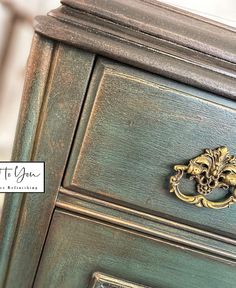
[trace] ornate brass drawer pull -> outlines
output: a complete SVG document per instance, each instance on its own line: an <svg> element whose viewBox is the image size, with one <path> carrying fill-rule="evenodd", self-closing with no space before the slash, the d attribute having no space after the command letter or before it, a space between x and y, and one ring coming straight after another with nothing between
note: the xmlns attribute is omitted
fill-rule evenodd
<svg viewBox="0 0 236 288"><path fill-rule="evenodd" d="M205 153L189 161L188 165L175 165L173 170L177 171L176 175L172 176L170 179L170 192L174 192L178 198L182 200L191 204L194 204L198 207L206 207L215 209L219 209L229 207L231 204L236 203L236 157L229 154L227 147L220 147L214 150L208 149L205 150ZM188 175L190 180L196 180L196 189L198 194L194 196L190 195L185 195L180 191L179 186L180 181L185 173ZM222 188L229 191L229 197L223 200L220 200L216 202L208 200L205 196L212 192L216 188Z"/></svg>

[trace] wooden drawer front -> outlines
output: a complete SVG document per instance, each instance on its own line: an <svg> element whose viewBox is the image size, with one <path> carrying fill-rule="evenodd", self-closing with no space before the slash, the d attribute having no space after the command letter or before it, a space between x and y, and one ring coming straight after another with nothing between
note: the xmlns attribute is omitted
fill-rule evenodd
<svg viewBox="0 0 236 288"><path fill-rule="evenodd" d="M226 144L233 155L235 154L236 132L236 103L232 101L150 74L101 59L97 62L76 136L64 182L64 187L108 199L127 206L153 213L191 225L214 231L232 237L236 235L235 217L236 213L236 204L228 209L216 210L196 207L178 200L175 196L169 192L169 179L173 172L173 164L183 164L202 153L204 148L215 148ZM186 186L188 190L194 189L190 186Z"/></svg>
<svg viewBox="0 0 236 288"><path fill-rule="evenodd" d="M67 288L87 288L94 272L98 271L131 282L138 283L138 286L132 286L130 287L149 286L155 288L161 287L166 288L181 288L185 287L192 288L207 288L211 287L218 288L233 288L236 280L235 265L231 262L227 263L222 260L218 261L213 257L199 253L186 249L180 249L176 246L148 236L80 216L74 215L57 209L54 214L39 267L34 287Z"/></svg>

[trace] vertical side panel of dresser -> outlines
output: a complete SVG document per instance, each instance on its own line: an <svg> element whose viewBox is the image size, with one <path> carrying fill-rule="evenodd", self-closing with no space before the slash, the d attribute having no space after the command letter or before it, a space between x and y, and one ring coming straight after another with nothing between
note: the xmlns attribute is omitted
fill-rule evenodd
<svg viewBox="0 0 236 288"><path fill-rule="evenodd" d="M5 216L1 229L2 233L0 262L2 271L0 287L30 287L33 281L51 217L55 204L55 200L62 177L74 132L83 102L93 65L94 55L90 53L50 40L36 34L32 47L21 108L18 123L17 132L13 154L13 160L20 161L32 160L39 161L45 161L46 171L46 183L45 194L17 194L7 195L4 212Z"/></svg>

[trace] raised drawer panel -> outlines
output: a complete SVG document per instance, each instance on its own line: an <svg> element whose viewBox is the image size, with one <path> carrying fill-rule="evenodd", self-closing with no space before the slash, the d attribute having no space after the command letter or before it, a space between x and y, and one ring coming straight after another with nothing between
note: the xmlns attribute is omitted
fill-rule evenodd
<svg viewBox="0 0 236 288"><path fill-rule="evenodd" d="M211 287L218 288L233 288L236 280L235 263L230 262L228 263L205 254L194 252L185 248L172 244L138 233L134 232L77 215L74 215L60 210L56 210L53 217L39 267L34 287L37 288L45 287L56 288L87 288L93 274L98 271L129 282L139 283L131 287L149 286L153 288L181 288L185 287L192 288L207 288ZM107 285L97 287L113 287L117 288L117 286L112 286Z"/></svg>
<svg viewBox="0 0 236 288"><path fill-rule="evenodd" d="M134 69L130 67L112 63L101 58L97 63L89 89L82 116L75 139L64 182L64 187L99 197L141 210L143 210L185 223L232 237L236 237L236 227L235 223L236 207L232 206L228 209L216 210L196 207L182 202L169 192L169 178L174 172L172 167L176 164L183 164L202 153L204 148L215 148L226 144L231 152L235 154L236 132L236 103L182 84ZM188 180L184 189L188 191L194 191Z"/></svg>

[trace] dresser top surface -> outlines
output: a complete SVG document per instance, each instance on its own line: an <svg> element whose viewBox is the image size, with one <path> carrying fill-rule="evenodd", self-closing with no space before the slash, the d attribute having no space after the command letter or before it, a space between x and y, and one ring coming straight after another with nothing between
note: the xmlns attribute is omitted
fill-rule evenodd
<svg viewBox="0 0 236 288"><path fill-rule="evenodd" d="M36 18L35 31L46 36L112 59L173 79L226 97L235 99L236 57L235 49L236 29L163 3L149 0L62 0L62 6L55 10L49 12L48 16L40 16ZM216 84L221 82L225 85Z"/></svg>
<svg viewBox="0 0 236 288"><path fill-rule="evenodd" d="M149 0L84 0L62 0L62 3L73 8L96 16L139 31L140 32L151 35L155 37L161 37L169 41L173 41L181 45L189 47L218 57L235 63L236 58L235 51L236 29L203 17L194 14L174 7L157 1Z"/></svg>

